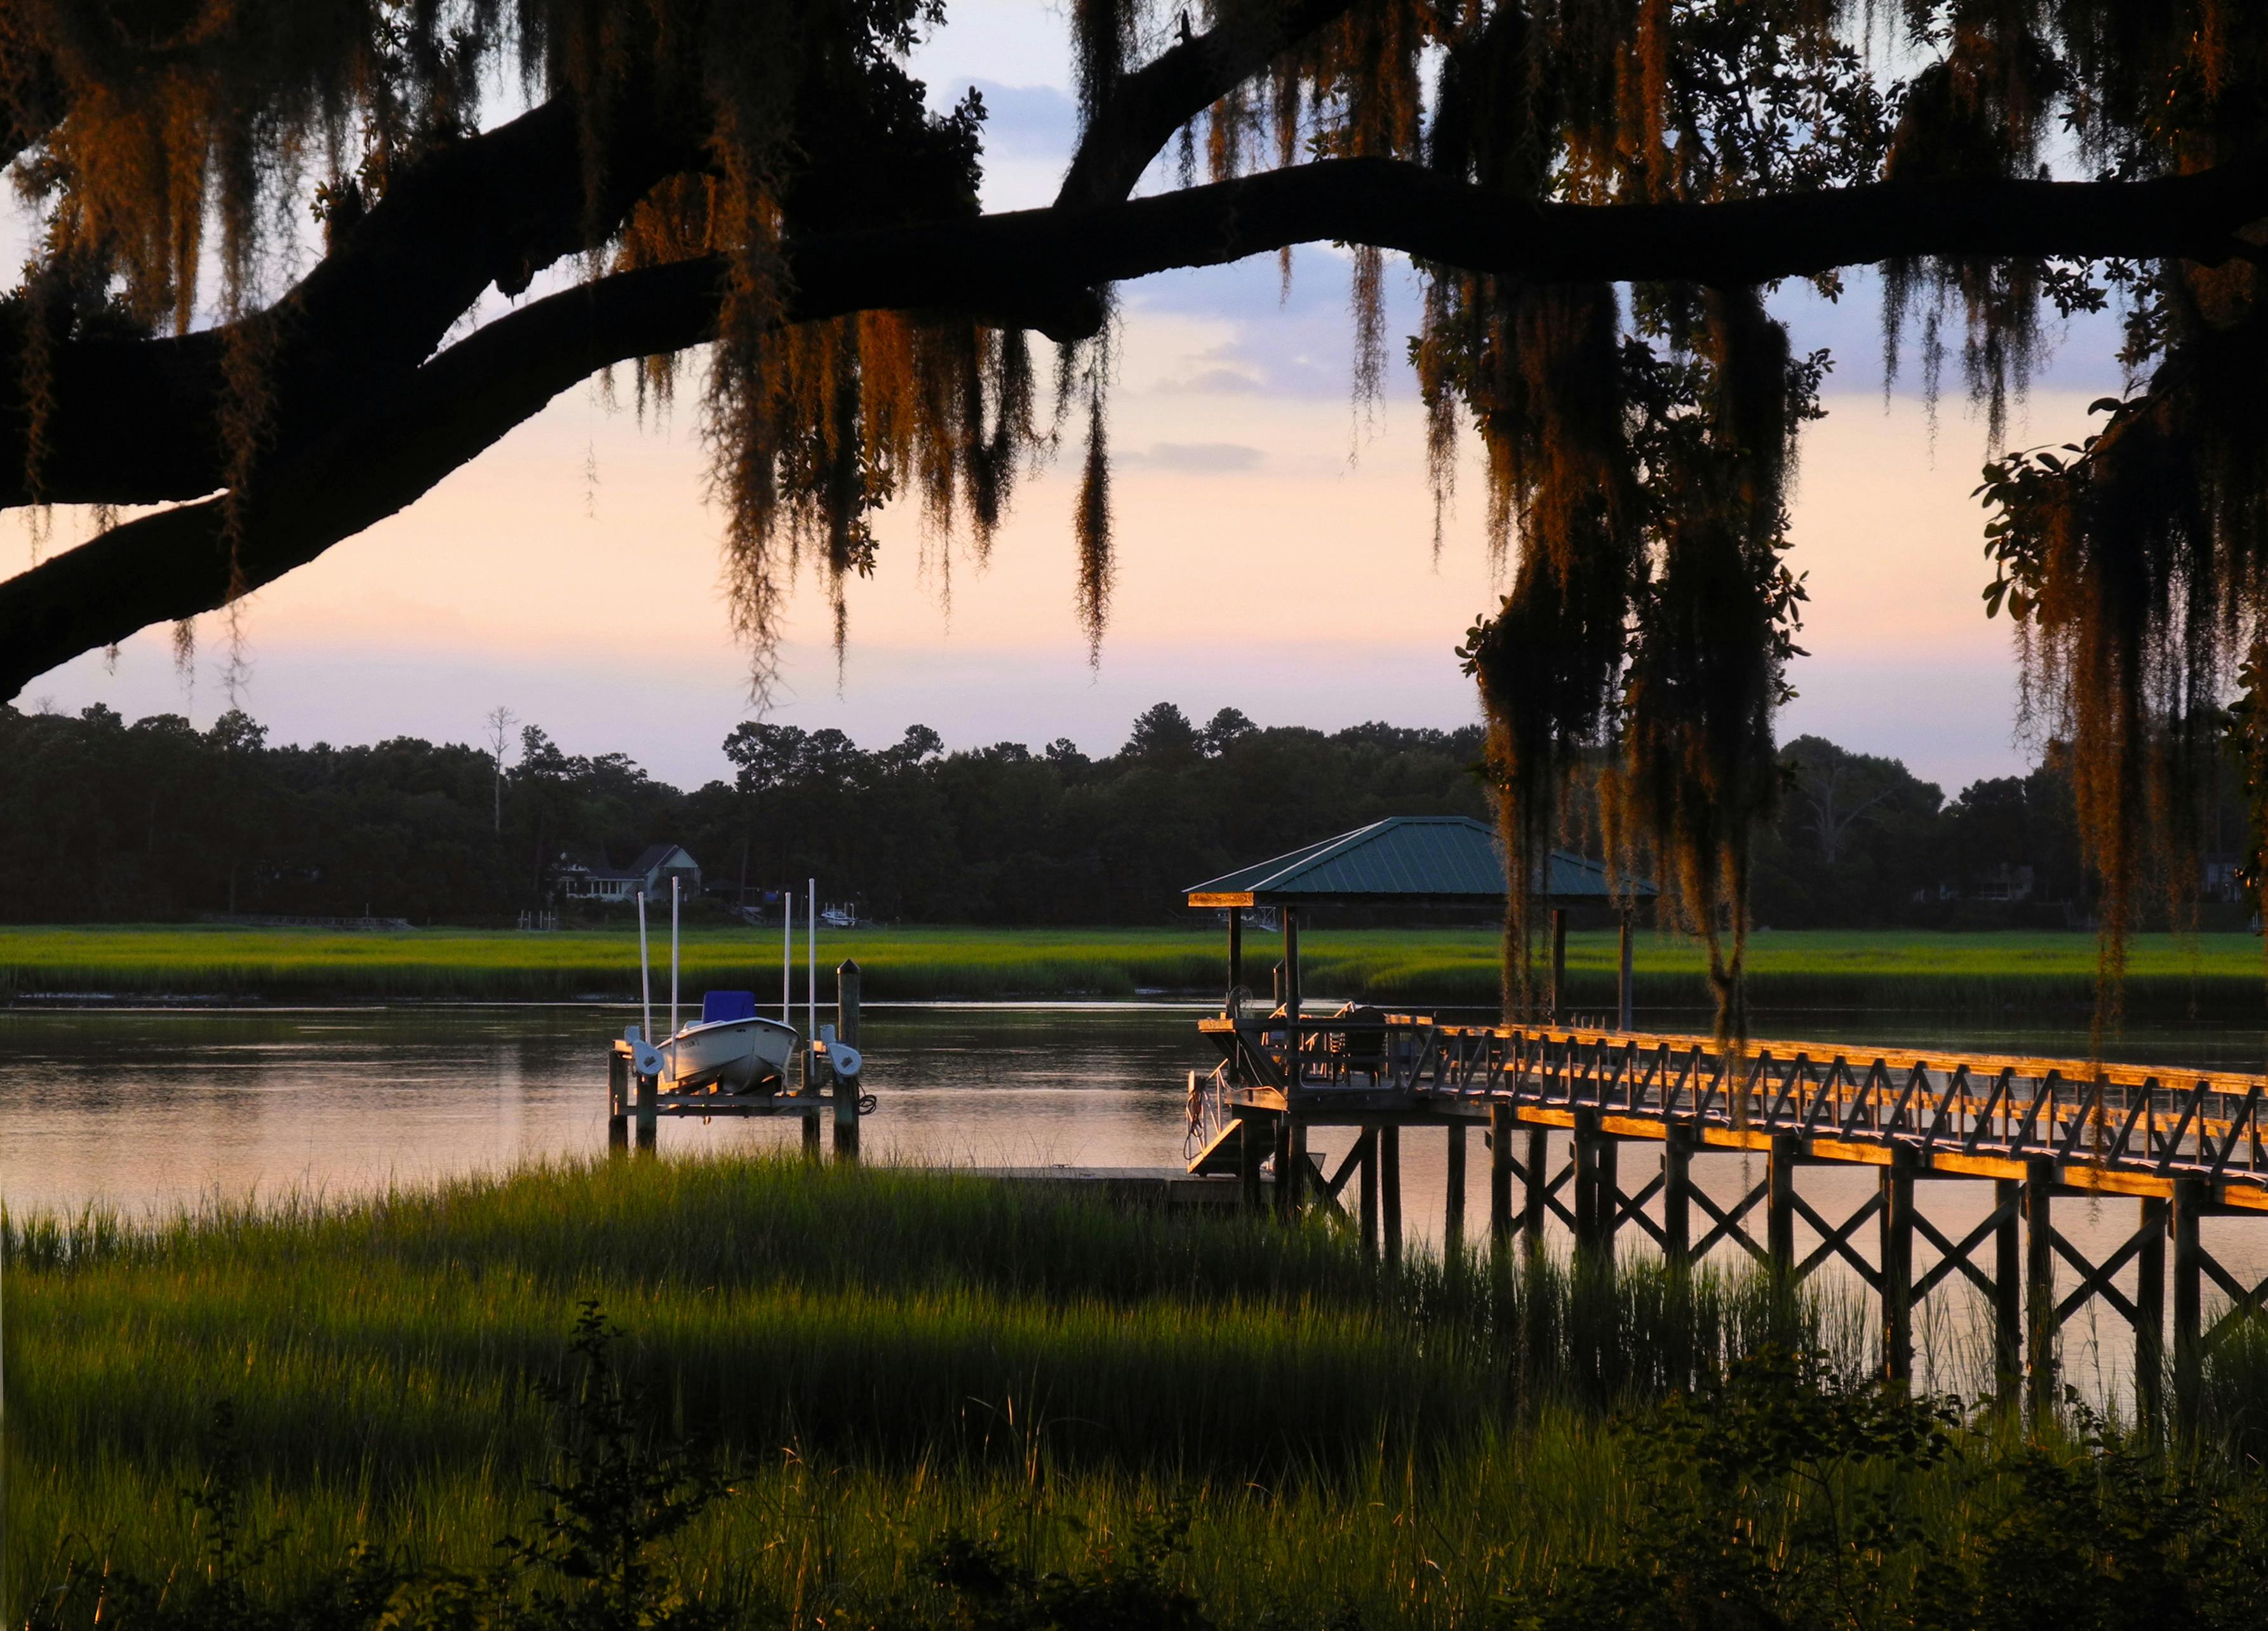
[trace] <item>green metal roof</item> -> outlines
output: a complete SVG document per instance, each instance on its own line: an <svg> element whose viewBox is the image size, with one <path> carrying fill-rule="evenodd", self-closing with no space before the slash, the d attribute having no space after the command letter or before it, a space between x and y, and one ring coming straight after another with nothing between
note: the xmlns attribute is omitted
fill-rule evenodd
<svg viewBox="0 0 2268 1631"><path fill-rule="evenodd" d="M1484 823L1464 816L1392 817L1189 887L1186 893L1192 906L1285 904L1501 904L1505 896L1504 860L1494 830ZM1555 848L1545 860L1534 897L1557 904L1609 904L1615 899L1601 861ZM1658 892L1650 882L1633 882L1630 892L1648 898ZM1248 896L1248 901L1231 903L1218 897Z"/></svg>

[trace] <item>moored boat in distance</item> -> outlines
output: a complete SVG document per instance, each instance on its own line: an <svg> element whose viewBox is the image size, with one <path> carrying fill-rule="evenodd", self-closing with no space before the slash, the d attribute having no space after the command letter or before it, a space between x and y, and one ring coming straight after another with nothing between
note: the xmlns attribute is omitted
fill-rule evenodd
<svg viewBox="0 0 2268 1631"><path fill-rule="evenodd" d="M713 991L704 993L702 1017L653 1046L661 1061L658 1087L664 1092L711 1091L732 1094L778 1091L784 1083L787 1062L802 1042L801 1034L790 1025L758 1015L753 992Z"/></svg>

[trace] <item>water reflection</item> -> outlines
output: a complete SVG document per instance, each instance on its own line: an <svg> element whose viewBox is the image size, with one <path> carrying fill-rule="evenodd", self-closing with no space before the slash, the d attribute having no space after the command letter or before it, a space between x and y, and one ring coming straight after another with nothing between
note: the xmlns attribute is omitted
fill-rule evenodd
<svg viewBox="0 0 2268 1631"><path fill-rule="evenodd" d="M599 1007L163 1012L0 1012L0 1194L16 1212L102 1206L144 1216L220 1197L342 1199L371 1190L604 1149L604 1047L632 1015ZM863 1038L880 1110L864 1133L870 1159L954 1164L1165 1166L1182 1158L1186 1073L1214 1062L1187 1005L879 1007L868 1010ZM2087 1035L2067 1028L1818 1013L1764 1015L1758 1035L2084 1058ZM2202 1026L2132 1030L2104 1047L2109 1059L2257 1070L2268 1039L2260 1030ZM1410 1129L1402 1138L1406 1236L1413 1251L1435 1248L1445 1235L1446 1135ZM1974 1386L1980 1352L1976 1296L1956 1278L1918 1312L1917 1327L1945 1367L1935 1382ZM2066 1332L2071 1378L2107 1398L2124 1389L2130 1347L2115 1316L2093 1327L2084 1317ZM2056 1202L2058 1230L2098 1262L2134 1229L2139 1202L2117 1197L2073 1197ZM662 1153L792 1146L799 1122L664 1122ZM2247 1285L2268 1273L2268 1227L2250 1220L2205 1220L2206 1245ZM1991 1185L1930 1179L1918 1186L1925 1214L1956 1240L1992 1208ZM1833 1223L1873 1193L1873 1170L1823 1166L1801 1170L1798 1191ZM1696 1159L1694 1178L1721 1207L1736 1203L1764 1175L1761 1156L1720 1152ZM1477 1134L1470 1140L1468 1239L1485 1231L1486 1155ZM1641 1190L1658 1170L1658 1148L1632 1142L1620 1159L1623 1188ZM1352 1132L1329 1130L1314 1140L1328 1170L1352 1145ZM1697 1030L1703 1015L1647 1015L1650 1027ZM1852 1243L1871 1261L1875 1231L1867 1224ZM1820 1236L1801 1223L1796 1250L1810 1253ZM2060 1292L2077 1281L2059 1265Z"/></svg>

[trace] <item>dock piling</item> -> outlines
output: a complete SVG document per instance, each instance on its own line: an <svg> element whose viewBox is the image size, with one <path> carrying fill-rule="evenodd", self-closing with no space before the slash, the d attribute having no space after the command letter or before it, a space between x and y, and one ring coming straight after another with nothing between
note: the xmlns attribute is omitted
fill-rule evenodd
<svg viewBox="0 0 2268 1631"><path fill-rule="evenodd" d="M2202 1250L2198 1221L2208 1187L2198 1179L2180 1179L2174 1184L2170 1206L2172 1226L2175 1417L2179 1435L2185 1439L2194 1428L2201 1374L2202 1342Z"/></svg>
<svg viewBox="0 0 2268 1631"><path fill-rule="evenodd" d="M636 1144L641 1153L651 1153L655 1149L658 1118L658 1081L655 1076L640 1074L636 1076Z"/></svg>
<svg viewBox="0 0 2268 1631"><path fill-rule="evenodd" d="M1513 1105L1498 1102L1489 1106L1490 1196L1490 1242L1491 1251L1501 1253L1508 1243L1512 1230L1511 1185L1512 1174L1512 1142L1515 1123Z"/></svg>
<svg viewBox="0 0 2268 1631"><path fill-rule="evenodd" d="M630 1062L626 1053L619 1049L609 1051L608 1093L608 1138L610 1150L626 1148L629 1141L628 1110Z"/></svg>
<svg viewBox="0 0 2268 1631"><path fill-rule="evenodd" d="M1359 1135L1359 1234L1363 1255L1367 1261L1376 1262L1380 1253L1380 1140L1378 1128L1366 1125Z"/></svg>
<svg viewBox="0 0 2268 1631"><path fill-rule="evenodd" d="M2140 1227L2146 1238L2137 1258L2135 1376L2138 1415L2146 1433L2155 1435L2163 1432L2163 1386L2166 1363L2165 1338L2166 1248L2169 1227L2169 1202L2161 1198L2146 1198L2140 1201Z"/></svg>
<svg viewBox="0 0 2268 1631"><path fill-rule="evenodd" d="M1912 1273L1914 1228L1913 1157L1911 1149L1893 1149L1890 1162L1881 1170L1882 1201L1879 1244L1884 1375L1889 1381L1903 1385L1911 1380L1912 1363Z"/></svg>
<svg viewBox="0 0 2268 1631"><path fill-rule="evenodd" d="M1690 1170L1694 1142L1688 1129L1673 1125L1666 1130L1662 1154L1663 1194L1663 1230L1666 1252L1673 1265L1684 1266L1691 1257L1690 1219L1691 1186Z"/></svg>
<svg viewBox="0 0 2268 1631"><path fill-rule="evenodd" d="M1399 1126L1389 1122L1377 1130L1382 1226L1385 1261L1389 1269L1399 1268L1402 1252L1402 1199L1399 1156Z"/></svg>
<svg viewBox="0 0 2268 1631"><path fill-rule="evenodd" d="M2022 1185L2014 1179L1993 1179L1999 1223L1995 1227L1995 1272L1993 1279L1994 1325L1998 1387L2004 1405L2015 1400L2021 1369L2022 1336L2020 1229Z"/></svg>
<svg viewBox="0 0 2268 1631"><path fill-rule="evenodd" d="M2033 1421L2043 1424L2053 1419L2057 1398L2056 1336L2058 1324L2054 1280L2055 1241L2052 1220L2052 1197L2056 1170L2051 1159L2036 1158L2027 1162L2027 1177L2023 1180L2026 1258L2024 1280L2028 1399Z"/></svg>
<svg viewBox="0 0 2268 1631"><path fill-rule="evenodd" d="M1463 1122L1453 1123L1446 1129L1444 1257L1452 1263L1461 1258L1463 1249L1463 1231L1466 1199L1467 1129Z"/></svg>
<svg viewBox="0 0 2268 1631"><path fill-rule="evenodd" d="M1778 1280L1792 1280L1795 1263L1793 1245L1794 1206L1793 1175L1799 1140L1790 1133L1771 1134L1767 1172L1767 1234L1766 1252L1771 1273Z"/></svg>

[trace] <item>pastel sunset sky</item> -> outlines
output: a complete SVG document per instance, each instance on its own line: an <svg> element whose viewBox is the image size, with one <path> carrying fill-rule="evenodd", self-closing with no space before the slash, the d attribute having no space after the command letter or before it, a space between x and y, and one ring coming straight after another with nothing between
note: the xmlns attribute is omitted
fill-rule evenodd
<svg viewBox="0 0 2268 1631"><path fill-rule="evenodd" d="M770 718L880 746L920 721L958 747L1070 736L1093 754L1115 749L1141 708L1168 698L1198 719L1233 705L1263 724L1465 724L1477 709L1451 650L1502 587L1484 545L1474 481L1436 558L1414 381L1397 358L1386 401L1368 424L1350 407L1346 264L1323 248L1303 251L1286 300L1271 259L1127 287L1111 432L1120 559L1108 639L1093 668L1077 618L1069 525L1077 449L1024 486L987 562L922 532L910 513L885 515L880 570L850 590L850 652L838 675L824 594L806 581L792 604ZM282 741L475 740L487 711L502 703L575 752L627 751L661 778L689 786L724 773L718 742L751 707L747 653L731 640L719 592L718 514L707 506L696 385L671 415L639 417L578 388L413 506L255 596L240 617L247 679L239 700ZM1798 291L1778 300L1800 349L1831 348L1827 417L1806 434L1794 531L1813 598L1782 735L1816 732L1854 749L1896 755L1950 793L1973 778L2022 769L2007 626L1982 616L1981 513L1969 496L1988 448L1953 373L1933 425L1911 360L1886 398L1876 284L1859 276L1837 306ZM988 206L1023 208L1050 197L1074 129L1062 13L1033 0L961 1L918 65L940 105L977 83L988 101ZM177 673L166 630L137 636L110 667L88 656L34 681L19 705L187 712L201 726L228 705L221 620L207 617L192 670ZM2076 439L2088 401L2117 387L2105 334L2050 331L2057 347L2009 428L2016 445ZM85 536L88 517L62 513L47 549ZM1398 335L1412 328L1413 285L1397 272ZM19 517L0 550L26 563L33 542Z"/></svg>

